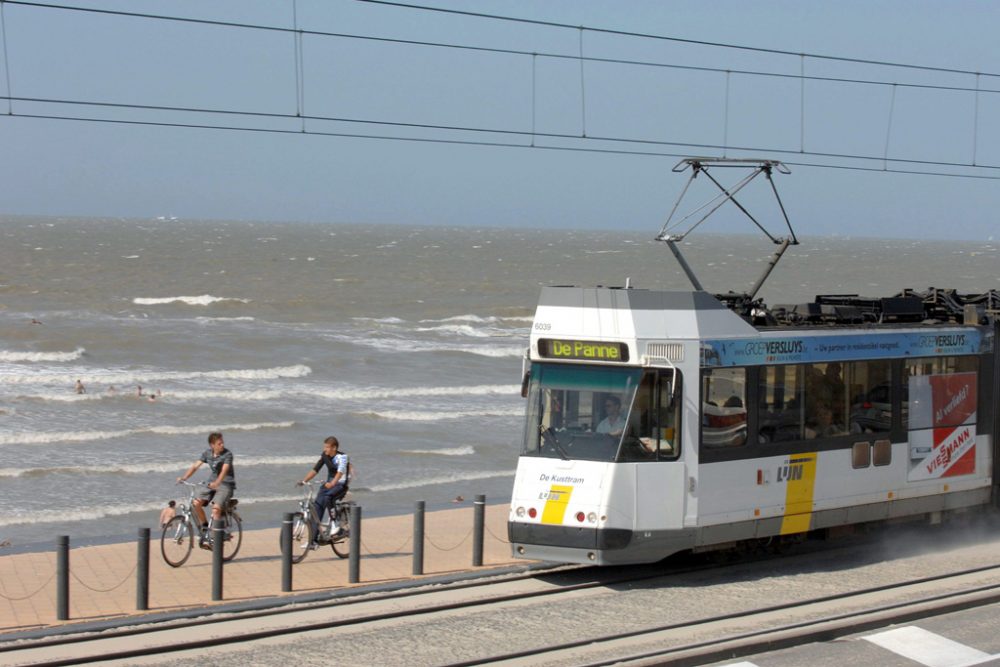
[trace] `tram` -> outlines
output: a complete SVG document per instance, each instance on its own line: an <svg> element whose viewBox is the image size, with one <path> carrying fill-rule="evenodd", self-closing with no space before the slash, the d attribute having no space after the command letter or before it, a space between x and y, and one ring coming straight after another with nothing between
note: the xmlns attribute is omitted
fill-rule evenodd
<svg viewBox="0 0 1000 667"><path fill-rule="evenodd" d="M810 303L769 308L751 293L713 295L704 290L682 259L695 290L663 291L623 287L543 287L525 359L526 426L511 499L507 533L516 558L600 565L653 562L680 551L725 548L762 540L789 539L858 525L902 519L939 522L953 514L989 507L998 499L997 413L1000 406L1000 358L995 351L1000 329L1000 293L960 294L951 290L905 291L888 297L818 296ZM779 257L790 240L779 238Z"/></svg>

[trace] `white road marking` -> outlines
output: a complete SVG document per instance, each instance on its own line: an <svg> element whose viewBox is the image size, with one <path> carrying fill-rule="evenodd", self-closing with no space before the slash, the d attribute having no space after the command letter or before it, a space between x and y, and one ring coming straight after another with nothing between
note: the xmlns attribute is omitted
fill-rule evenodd
<svg viewBox="0 0 1000 667"><path fill-rule="evenodd" d="M867 641L928 667L958 667L962 665L974 665L997 657L914 626L907 626L863 637Z"/></svg>

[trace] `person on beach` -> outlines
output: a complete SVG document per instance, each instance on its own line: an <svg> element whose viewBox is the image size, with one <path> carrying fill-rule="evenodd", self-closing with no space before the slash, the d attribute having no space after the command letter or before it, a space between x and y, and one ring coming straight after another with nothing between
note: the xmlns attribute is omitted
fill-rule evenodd
<svg viewBox="0 0 1000 667"><path fill-rule="evenodd" d="M167 506L161 511L160 520L161 529L165 528L167 523L176 516L176 509L175 511L176 501L174 500L170 500Z"/></svg>
<svg viewBox="0 0 1000 667"><path fill-rule="evenodd" d="M304 484L312 480L323 467L327 467L327 481L323 484L314 501L315 516L314 535L318 536L325 510L329 509L334 522L331 531L330 537L336 536L341 530L330 507L332 503L345 495L349 489L348 485L351 476L352 468L346 453L339 451L339 442L336 437L330 436L324 440L323 450L319 459L312 469L304 477L300 484ZM315 541L309 548L316 548Z"/></svg>
<svg viewBox="0 0 1000 667"><path fill-rule="evenodd" d="M192 502L192 507L201 524L201 537L200 544L202 548L210 549L209 542L208 524L203 507L212 501L212 518L214 522L220 519L224 508L232 496L236 487L232 452L225 448L223 436L220 432L213 432L208 437L209 448L203 452L201 456L188 470L185 474L177 478L178 483L187 481L203 463L207 463L214 479L209 482L207 490Z"/></svg>
<svg viewBox="0 0 1000 667"><path fill-rule="evenodd" d="M78 394L86 394L86 389L82 382L82 380L78 379L75 386L75 392Z"/></svg>

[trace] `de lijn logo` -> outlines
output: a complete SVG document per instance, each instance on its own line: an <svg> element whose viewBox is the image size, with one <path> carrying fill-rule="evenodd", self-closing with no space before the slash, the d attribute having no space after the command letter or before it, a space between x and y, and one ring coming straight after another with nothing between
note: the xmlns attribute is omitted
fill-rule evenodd
<svg viewBox="0 0 1000 667"><path fill-rule="evenodd" d="M802 480L804 473L804 464L812 459L806 458L798 458L796 459L789 459L787 463L778 467L776 477L776 482L784 482Z"/></svg>

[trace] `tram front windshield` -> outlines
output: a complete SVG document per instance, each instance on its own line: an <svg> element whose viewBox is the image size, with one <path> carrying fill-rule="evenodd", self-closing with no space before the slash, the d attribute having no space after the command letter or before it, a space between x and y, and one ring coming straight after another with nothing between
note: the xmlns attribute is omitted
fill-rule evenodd
<svg viewBox="0 0 1000 667"><path fill-rule="evenodd" d="M528 398L529 402L523 455L554 458L605 461L615 461L629 418L629 413L642 373L641 369L614 367L541 364L532 364Z"/></svg>

